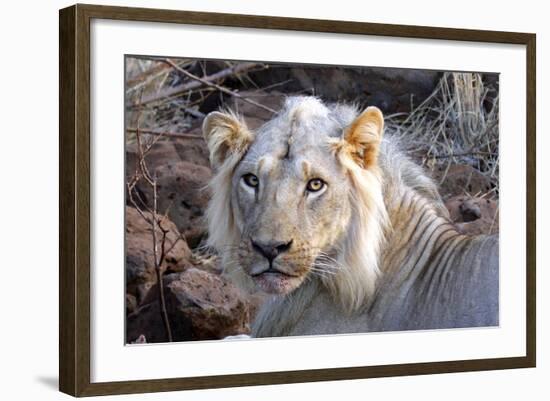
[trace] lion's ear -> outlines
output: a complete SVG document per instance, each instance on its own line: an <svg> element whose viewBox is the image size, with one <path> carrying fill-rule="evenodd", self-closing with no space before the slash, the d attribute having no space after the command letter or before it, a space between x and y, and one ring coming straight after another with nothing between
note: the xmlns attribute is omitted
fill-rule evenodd
<svg viewBox="0 0 550 401"><path fill-rule="evenodd" d="M223 113L215 111L207 115L203 121L202 130L209 149L211 165L215 168L219 167L231 154L241 154L245 152L253 139L253 135L247 128L245 123L232 113L226 112Z"/></svg>
<svg viewBox="0 0 550 401"><path fill-rule="evenodd" d="M382 112L376 107L371 106L365 109L344 131L344 139L347 144L346 148L350 153L353 159L364 168L368 168L376 165L378 157L379 149L383 134L384 124L384 118Z"/></svg>

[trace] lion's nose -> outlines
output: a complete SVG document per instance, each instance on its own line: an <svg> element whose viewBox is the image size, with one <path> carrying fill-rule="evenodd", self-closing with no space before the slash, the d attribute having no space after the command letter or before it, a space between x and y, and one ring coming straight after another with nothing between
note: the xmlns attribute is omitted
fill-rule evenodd
<svg viewBox="0 0 550 401"><path fill-rule="evenodd" d="M293 240L286 242L270 242L264 243L258 242L251 240L252 245L254 249L268 259L270 263L280 254L285 252L289 250L292 244Z"/></svg>

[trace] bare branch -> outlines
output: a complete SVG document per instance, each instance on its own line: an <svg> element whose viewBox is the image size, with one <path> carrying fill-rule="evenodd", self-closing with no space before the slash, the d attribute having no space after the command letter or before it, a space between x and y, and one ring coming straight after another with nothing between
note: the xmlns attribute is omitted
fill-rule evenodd
<svg viewBox="0 0 550 401"><path fill-rule="evenodd" d="M153 259L158 288L160 312L163 323L165 328L167 340L173 342L171 327L165 301L163 277L163 265L166 254L166 242L168 230L164 229L161 224L166 217L166 215L159 219L158 214L158 196L156 175L150 173L146 163L145 156L162 136L158 136L154 138L146 145L142 141L142 133L139 127L140 121L140 115L138 115L137 122L138 126L135 130L136 136L138 157L136 163L136 169L133 177L128 180L127 185L128 197L131 203L146 222L151 225L153 253ZM153 195L153 205L150 210L137 190L136 186L141 179L152 187ZM157 229L163 234L160 240L160 254L159 251L159 241L157 237ZM149 218L143 211L144 207L152 217ZM141 205L135 200L134 195L138 197ZM170 249L173 249L174 243Z"/></svg>
<svg viewBox="0 0 550 401"><path fill-rule="evenodd" d="M476 155L481 155L485 156L489 155L496 156L496 154L491 152L475 151L469 151L471 152L466 152L450 154L435 155L431 156L436 159L447 158L460 157Z"/></svg>
<svg viewBox="0 0 550 401"><path fill-rule="evenodd" d="M143 129L139 129L140 134L146 134L150 135L159 136L190 139L203 139L202 135L183 133L155 130ZM139 132L137 128L127 128L126 131L128 132L135 133Z"/></svg>
<svg viewBox="0 0 550 401"><path fill-rule="evenodd" d="M222 80L230 76L246 72L255 68L262 67L263 65L259 63L241 63L234 66L217 72L209 76L202 77L202 81L194 80L180 84L180 85L166 89L157 93L146 96L141 100L140 104L143 105L162 100L168 97L179 95L188 91L197 89L205 86L204 82L213 82Z"/></svg>
<svg viewBox="0 0 550 401"><path fill-rule="evenodd" d="M215 88L220 91L229 95L239 98L244 101L255 106L263 109L272 113L276 113L276 111L266 106L248 98L243 96L236 92L232 91L205 78L201 78L187 71L179 66L169 59L163 60L170 65L179 72L194 80L199 82L204 85L209 86Z"/></svg>

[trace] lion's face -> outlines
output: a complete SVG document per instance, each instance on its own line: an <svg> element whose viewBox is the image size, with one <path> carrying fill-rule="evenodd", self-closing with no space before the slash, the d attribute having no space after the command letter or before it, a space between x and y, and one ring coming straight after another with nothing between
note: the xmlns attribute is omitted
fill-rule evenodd
<svg viewBox="0 0 550 401"><path fill-rule="evenodd" d="M303 123L295 120L292 127L287 121L276 121L258 133L248 152L236 168L232 178L232 206L241 238L234 255L240 265L264 291L271 293L286 293L299 286L308 274L332 274L328 267L338 240L348 225L350 216L348 179L329 145L329 139L337 133L335 124L329 121L310 119Z"/></svg>
<svg viewBox="0 0 550 401"><path fill-rule="evenodd" d="M363 127L369 122L356 123L360 118L342 121L342 116L333 115L333 111L314 98L298 98L287 103L284 110L253 134L231 114L213 113L205 120L204 129L219 182L211 185L215 196L210 205L210 236L217 229L216 220L221 218L219 202L228 203L230 219L220 223L219 229L226 230L229 225L233 226L232 242L219 244L224 240L222 236L217 237L217 246L226 261L243 269L262 290L269 293L284 294L296 289L309 275L316 274L324 277L336 273L335 256L352 218L352 201L354 194L348 168L342 162L339 152L350 152L349 160L359 158L367 164L373 150L366 149L365 144L373 145L363 137L370 132ZM376 114L376 118L381 121L381 115Z"/></svg>

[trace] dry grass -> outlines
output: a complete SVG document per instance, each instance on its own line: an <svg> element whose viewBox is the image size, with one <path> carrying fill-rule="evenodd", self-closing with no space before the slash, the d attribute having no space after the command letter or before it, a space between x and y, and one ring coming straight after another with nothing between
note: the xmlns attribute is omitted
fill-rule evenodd
<svg viewBox="0 0 550 401"><path fill-rule="evenodd" d="M126 96L126 121L127 127L136 127L139 121L140 127L152 127L162 130L180 130L185 131L189 129L195 117L191 113L198 111L198 107L204 99L200 95L198 101L191 102L190 97L195 94L190 91L187 95L164 99L165 100L148 106L137 107L142 97L160 92L165 88L175 84L178 79L171 66L152 60L140 58L126 58L126 75L127 79ZM191 65L194 61L183 59L178 60L178 66L183 67ZM128 133L127 138L129 142L135 142L135 133ZM206 96L205 92L201 90L200 94Z"/></svg>
<svg viewBox="0 0 550 401"><path fill-rule="evenodd" d="M498 149L499 143L499 114L498 97L493 89L484 85L480 73L445 73L434 92L419 106L408 115L398 114L387 117L386 124L400 139L405 148L411 156L421 161L424 166L431 170L442 168L445 172L453 164L469 164L488 177L493 185L492 196L498 196L499 155Z"/></svg>
<svg viewBox="0 0 550 401"><path fill-rule="evenodd" d="M252 100L241 96L239 92L231 90L223 85L225 80L230 79L252 87L256 86L248 74L267 68L263 63L211 62L206 60L184 59L172 59L140 56L126 58L126 91L125 95L126 111L126 126L131 128L139 125L143 128L159 131L186 132L206 115L200 111L201 106L209 99L213 103L224 103L224 97L237 97L260 108L265 106L256 103ZM135 132L127 132L127 142L135 142ZM213 101L216 97L220 98Z"/></svg>

